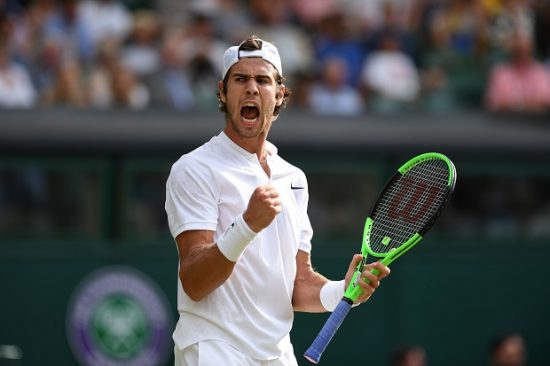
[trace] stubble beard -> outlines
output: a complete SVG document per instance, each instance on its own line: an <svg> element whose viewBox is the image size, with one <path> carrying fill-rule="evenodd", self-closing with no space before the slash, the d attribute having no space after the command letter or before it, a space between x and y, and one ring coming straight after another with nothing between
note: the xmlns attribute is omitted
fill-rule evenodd
<svg viewBox="0 0 550 366"><path fill-rule="evenodd" d="M262 136L266 134L266 122L260 121L258 124L251 127L247 127L239 125L234 119L228 116L229 123L232 129L239 137L244 138L256 138ZM258 117L261 118L261 116Z"/></svg>

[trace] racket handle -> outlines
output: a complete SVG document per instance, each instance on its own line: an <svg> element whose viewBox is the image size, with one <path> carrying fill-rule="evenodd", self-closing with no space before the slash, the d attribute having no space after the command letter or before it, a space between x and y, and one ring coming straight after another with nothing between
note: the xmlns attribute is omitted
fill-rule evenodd
<svg viewBox="0 0 550 366"><path fill-rule="evenodd" d="M326 348L349 312L352 306L351 300L344 297L337 306L325 323L323 327L309 348L304 354L304 357L312 363L317 364Z"/></svg>

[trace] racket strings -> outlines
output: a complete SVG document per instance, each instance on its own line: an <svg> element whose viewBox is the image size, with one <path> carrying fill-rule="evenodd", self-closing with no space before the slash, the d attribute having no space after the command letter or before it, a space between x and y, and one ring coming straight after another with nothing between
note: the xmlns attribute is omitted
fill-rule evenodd
<svg viewBox="0 0 550 366"><path fill-rule="evenodd" d="M422 162L413 167L394 182L385 192L378 203L372 215L373 221L369 245L374 252L384 253L394 248L398 247L423 228L436 214L447 196L449 176L450 172L446 162L438 159L430 159Z"/></svg>

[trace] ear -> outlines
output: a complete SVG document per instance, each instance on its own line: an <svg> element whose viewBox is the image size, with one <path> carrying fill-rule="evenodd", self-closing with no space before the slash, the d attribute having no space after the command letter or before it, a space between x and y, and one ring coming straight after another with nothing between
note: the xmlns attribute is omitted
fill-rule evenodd
<svg viewBox="0 0 550 366"><path fill-rule="evenodd" d="M283 102L284 96L286 89L285 85L283 84L281 84L278 88L278 90L276 94L276 106L281 106Z"/></svg>
<svg viewBox="0 0 550 366"><path fill-rule="evenodd" d="M226 94L223 85L223 81L220 80L218 83L218 89L220 97L220 100L224 103L226 103Z"/></svg>

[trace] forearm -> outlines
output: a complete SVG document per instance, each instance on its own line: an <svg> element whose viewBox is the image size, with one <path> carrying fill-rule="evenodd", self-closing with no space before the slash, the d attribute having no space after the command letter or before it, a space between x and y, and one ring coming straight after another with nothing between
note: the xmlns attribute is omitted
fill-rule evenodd
<svg viewBox="0 0 550 366"><path fill-rule="evenodd" d="M329 280L319 273L313 270L309 253L299 250L296 256L297 272L295 279L292 302L294 311L309 312L325 312L326 310L323 306L320 299L320 293L321 289Z"/></svg>
<svg viewBox="0 0 550 366"><path fill-rule="evenodd" d="M293 302L293 307L295 311L311 312L317 312L332 311L337 304L344 295L345 289L351 280L358 265L363 258L359 253L355 255L350 263L344 280L331 282L328 286L324 286L330 281L320 274L314 271L311 265L309 253L299 251L296 257L297 267L297 273L294 285ZM379 262L377 262L366 265L358 283L363 290L362 294L355 300L355 304L359 304L367 300L379 285L381 279L386 277L390 272L389 268ZM374 268L378 271L378 276L371 273Z"/></svg>
<svg viewBox="0 0 550 366"><path fill-rule="evenodd" d="M227 259L220 251L218 247L215 243L210 243L195 247L189 251L184 260L181 261L180 266L179 277L184 290L189 297L195 301L199 301L223 284L229 277L234 269L235 263Z"/></svg>
<svg viewBox="0 0 550 366"><path fill-rule="evenodd" d="M220 249L219 245L214 242L214 231L195 230L182 232L176 239L180 261L179 270L179 278L184 291L193 301L199 301L209 294L225 282L231 274L234 268L236 260L228 258ZM218 242L224 239L218 238Z"/></svg>
<svg viewBox="0 0 550 366"><path fill-rule="evenodd" d="M180 270L179 277L183 287L188 296L195 301L200 300L225 282L231 274L236 263L250 242L257 235L247 225L242 216L238 216L224 234L217 238L216 243L213 242L213 232L201 230L184 232L176 238L180 259Z"/></svg>
<svg viewBox="0 0 550 366"><path fill-rule="evenodd" d="M321 288L329 281L324 276L312 270L311 272L303 274L297 277L294 284L294 290L292 302L294 311L307 312L323 312L327 311L323 306L320 300L320 294Z"/></svg>

